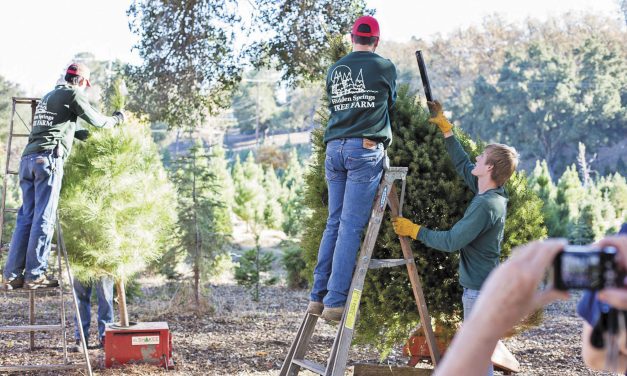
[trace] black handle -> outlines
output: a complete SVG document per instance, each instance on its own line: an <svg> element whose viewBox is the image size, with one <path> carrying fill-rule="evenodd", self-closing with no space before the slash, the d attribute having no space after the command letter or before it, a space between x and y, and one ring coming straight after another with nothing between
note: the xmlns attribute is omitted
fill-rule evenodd
<svg viewBox="0 0 627 376"><path fill-rule="evenodd" d="M428 101L433 101L429 79L427 73L426 67L423 56L421 50L416 51L416 56L419 69L423 87L425 92L425 96Z"/></svg>

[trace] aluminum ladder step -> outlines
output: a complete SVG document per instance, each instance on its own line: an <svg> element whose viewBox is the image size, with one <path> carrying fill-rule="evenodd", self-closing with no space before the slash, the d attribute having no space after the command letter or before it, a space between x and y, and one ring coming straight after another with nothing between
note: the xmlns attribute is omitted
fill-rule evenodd
<svg viewBox="0 0 627 376"><path fill-rule="evenodd" d="M317 363L304 359L293 359L292 363L297 365L310 371L320 375L324 375L326 372L326 367L323 366Z"/></svg>
<svg viewBox="0 0 627 376"><path fill-rule="evenodd" d="M9 372L32 371L46 372L53 371L73 370L80 369L86 369L87 367L85 363L74 363L70 364L53 364L47 365L45 364L13 366L0 366L0 372Z"/></svg>
<svg viewBox="0 0 627 376"><path fill-rule="evenodd" d="M13 208L5 208L4 211L6 213L17 213L19 209Z"/></svg>
<svg viewBox="0 0 627 376"><path fill-rule="evenodd" d="M27 332L25 333L36 331L46 332L53 331L59 331L64 330L62 326L58 324L54 325L31 325L9 326L0 326L0 332L9 332L22 333Z"/></svg>
<svg viewBox="0 0 627 376"><path fill-rule="evenodd" d="M29 134L21 133L14 133L10 135L13 137L27 137L31 136Z"/></svg>
<svg viewBox="0 0 627 376"><path fill-rule="evenodd" d="M387 268L390 267L404 266L412 262L414 260L398 259L371 259L368 268L371 269Z"/></svg>

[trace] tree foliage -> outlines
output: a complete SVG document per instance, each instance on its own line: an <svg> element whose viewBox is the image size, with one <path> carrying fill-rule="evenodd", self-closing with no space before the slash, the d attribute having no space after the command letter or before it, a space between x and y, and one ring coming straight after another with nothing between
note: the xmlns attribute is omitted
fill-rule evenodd
<svg viewBox="0 0 627 376"><path fill-rule="evenodd" d="M284 72L283 79L292 82L301 80L310 81L316 81L321 79L325 76L329 63L323 52L327 50L330 44L331 36L347 34L356 18L372 11L365 8L365 0L321 0L317 1L301 0L286 0L282 1L268 0L259 0L255 2L257 15L255 26L250 32L256 36L270 35L272 37L252 43L247 53L254 65L258 67L271 67Z"/></svg>
<svg viewBox="0 0 627 376"><path fill-rule="evenodd" d="M175 213L175 193L160 162L157 151L145 126L131 119L126 125L112 129L94 131L88 141L77 145L66 164L60 206L60 215L71 264L77 278L86 282L105 275L124 281L145 268L148 262L159 257L165 249L166 238L173 228Z"/></svg>
<svg viewBox="0 0 627 376"><path fill-rule="evenodd" d="M624 177L617 173L607 176L588 179L586 183L581 178L576 165L569 166L555 184L551 178L545 161L537 163L535 168L530 177L529 185L538 195L544 203L542 211L546 223L549 236L554 237L563 237L576 244L587 244L597 240L607 234L615 233L623 222L627 221L627 184Z"/></svg>
<svg viewBox="0 0 627 376"><path fill-rule="evenodd" d="M577 154L577 144L584 141L593 153L620 140L616 135L625 133L627 128L627 48L621 40L575 30L571 41L560 43L564 36L555 35L559 28L542 25L540 32L531 30L535 37L517 47L506 49L497 73L481 75L475 79L473 86L456 102L457 118L467 132L482 138L521 146L522 157L527 160L542 159L546 161L552 174L560 174Z"/></svg>
<svg viewBox="0 0 627 376"><path fill-rule="evenodd" d="M394 140L388 152L393 166L409 166L403 215L413 221L434 229L447 230L461 218L472 196L471 192L457 176L445 149L444 139L437 128L427 122L428 115L409 91L408 86L401 86L396 104L391 113ZM417 323L419 319L406 269L377 269L368 273L364 288L356 339L361 342L372 344L384 352L404 340ZM441 252L428 248L421 243L414 241L413 246L429 310L433 318L449 328L461 319L461 288L458 282L458 254ZM506 189L510 195L504 241L502 247L502 257L507 257L512 247L546 235L541 216L541 203L535 194L528 189L526 179L523 174L516 174L507 185ZM307 219L302 243L309 269L314 267L320 239L327 215L326 188L324 177L324 148L321 137L323 129L315 131L313 162L306 176L306 186L305 201L312 211L312 216ZM373 257L386 259L403 257L399 242L389 221L385 221L380 232ZM475 156L481 151L482 145L477 146L461 132L457 134L470 156Z"/></svg>
<svg viewBox="0 0 627 376"><path fill-rule="evenodd" d="M225 106L228 102L228 96L224 92L230 92L238 80L242 67L239 65L235 48L235 30L240 18L236 15L237 1L231 0L217 2L208 0L176 1L160 0L156 1L138 0L133 2L128 11L131 30L140 37L137 49L144 62L142 66L130 68L129 73L133 79L135 102L143 112L150 114L152 120L161 120L173 127L183 127L196 126L210 112Z"/></svg>
<svg viewBox="0 0 627 376"><path fill-rule="evenodd" d="M215 268L220 256L226 252L231 229L229 200L222 200L222 192L228 191L229 182L224 170L226 166L223 160L224 155L219 150L211 154L206 151L202 143L196 141L186 154L176 159L171 166L171 177L177 189L178 209L178 224L177 245L172 251L185 253L187 260L192 266L194 287L196 303L200 303L201 285ZM171 256L175 263L177 258Z"/></svg>

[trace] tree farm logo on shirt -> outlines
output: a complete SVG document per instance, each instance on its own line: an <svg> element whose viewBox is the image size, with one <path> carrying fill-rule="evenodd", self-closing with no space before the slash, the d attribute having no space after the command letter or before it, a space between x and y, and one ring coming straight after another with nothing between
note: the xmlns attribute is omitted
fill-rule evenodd
<svg viewBox="0 0 627 376"><path fill-rule="evenodd" d="M53 120L57 113L51 112L47 110L47 102L48 98L44 97L39 103L36 108L35 114L33 120L33 127L49 127L53 125Z"/></svg>
<svg viewBox="0 0 627 376"><path fill-rule="evenodd" d="M347 65L340 65L335 68L331 74L332 83L331 90L331 102L335 111L341 111L356 108L375 108L375 94L379 91L371 90L367 90L364 82L362 68L358 73L357 78L353 80L352 70Z"/></svg>

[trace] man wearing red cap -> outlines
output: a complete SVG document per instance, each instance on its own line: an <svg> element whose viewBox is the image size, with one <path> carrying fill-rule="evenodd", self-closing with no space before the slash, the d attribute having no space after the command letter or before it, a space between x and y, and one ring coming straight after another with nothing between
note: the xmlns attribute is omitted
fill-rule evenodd
<svg viewBox="0 0 627 376"><path fill-rule="evenodd" d="M18 212L16 226L10 245L3 275L3 287L8 290L23 287L29 289L36 289L42 287L56 287L59 281L49 279L45 276L56 217L56 213L63 173L63 163L71 151L74 137L84 140L88 135L87 130L77 130L77 121L79 117L94 126L102 128L111 127L124 121L124 115L118 111L110 117L103 115L91 106L83 93L86 87L90 86L90 72L86 65L79 63L73 63L66 69L65 82L44 96L37 106L28 143L23 152L19 168L19 177L22 194L22 205Z"/></svg>
<svg viewBox="0 0 627 376"><path fill-rule="evenodd" d="M379 41L379 24L372 16L364 16L357 19L352 28L353 51L330 67L327 76L327 92L331 115L324 138L326 145L325 173L328 187L328 219L319 248L317 265L314 271L314 281L307 312L329 320L340 322L346 301L362 233L366 225L383 169L384 149L390 145L392 137L389 116L389 110L396 100L396 69L392 62L374 53Z"/></svg>

